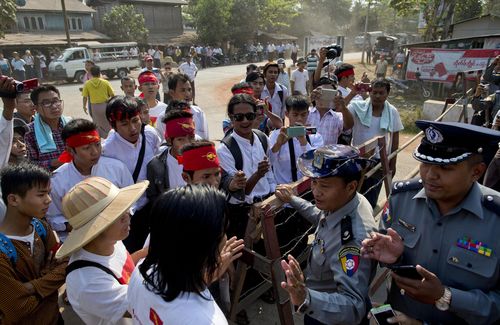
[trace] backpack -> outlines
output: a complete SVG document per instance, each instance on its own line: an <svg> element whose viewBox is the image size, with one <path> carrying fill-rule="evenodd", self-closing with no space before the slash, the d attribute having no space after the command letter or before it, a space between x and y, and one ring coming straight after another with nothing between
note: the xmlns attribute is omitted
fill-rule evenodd
<svg viewBox="0 0 500 325"><path fill-rule="evenodd" d="M235 167L238 171L243 169L243 160L241 150L239 146L234 138L231 133L222 138L221 142L225 144L230 151L232 155L235 160ZM268 148L267 136L262 131L254 129L253 132L258 138L262 145L265 154L267 154Z"/></svg>
<svg viewBox="0 0 500 325"><path fill-rule="evenodd" d="M18 257L16 249L11 240L4 234L0 233L0 252L6 255L10 259L12 264L16 264ZM32 226L34 227L35 231L44 242L44 244L47 236L47 232L41 221L35 218L33 218L31 222Z"/></svg>

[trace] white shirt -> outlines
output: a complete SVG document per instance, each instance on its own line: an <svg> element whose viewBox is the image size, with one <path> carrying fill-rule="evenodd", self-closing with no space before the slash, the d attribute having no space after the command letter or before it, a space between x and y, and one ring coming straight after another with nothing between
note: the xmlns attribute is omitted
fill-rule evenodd
<svg viewBox="0 0 500 325"><path fill-rule="evenodd" d="M92 167L90 175L83 175L78 171L73 162L65 163L54 171L51 180L51 191L50 195L52 200L47 213L47 219L51 226L57 233L60 239L64 242L67 236L65 222L69 222L62 213L62 200L65 194L75 185L85 179L92 176L97 176L105 178L119 188L122 188L133 184L133 180L131 174L125 165L119 160L101 156L97 163Z"/></svg>
<svg viewBox="0 0 500 325"><path fill-rule="evenodd" d="M271 149L276 143L281 130L278 129L271 132L270 137L270 149L271 147L270 160L272 165L275 178L277 184L285 184L293 182L291 167L291 162L289 146L288 142L282 145L279 151L275 153ZM309 135L310 143L308 143L304 146L302 146L297 138L293 138L295 157L296 164L300 155L310 150L323 146L323 140L321 135L318 133L313 135ZM297 179L303 178L303 175L297 166Z"/></svg>
<svg viewBox="0 0 500 325"><path fill-rule="evenodd" d="M190 81L194 81L194 80L196 76L196 72L199 70L194 62L189 63L187 62L183 62L178 68L178 69L181 73L185 74L189 77Z"/></svg>
<svg viewBox="0 0 500 325"><path fill-rule="evenodd" d="M353 106L347 106L352 115L354 119L354 124L352 130L352 145L355 146L362 144L371 139L375 137L381 136L385 136L387 153L389 154L392 146L392 138L391 133L384 129L380 129L380 123L381 117L376 117L372 116L371 119L370 127L365 126L361 123L354 110ZM404 128L399 115L398 111L393 106L389 106L391 110L393 110L392 114L393 118L393 128L394 132L399 132ZM374 158L379 158L379 154L377 152Z"/></svg>
<svg viewBox="0 0 500 325"><path fill-rule="evenodd" d="M284 114L286 109L285 104L286 100L289 95L288 89L284 86L278 83L275 83L275 89L273 94L271 95L266 85L263 90L261 94L261 99L269 98L269 102L272 106L272 112L276 114L282 118L284 118ZM283 100L281 100L279 95L279 91L283 91Z"/></svg>
<svg viewBox="0 0 500 325"><path fill-rule="evenodd" d="M342 97L345 98L350 94L352 90L349 88L345 88L339 85L337 89L341 94ZM364 99L361 95L357 94L350 100L364 100Z"/></svg>
<svg viewBox="0 0 500 325"><path fill-rule="evenodd" d="M199 107L191 104L191 112L193 115L193 121L195 125L195 134L202 138L202 139L209 140L208 126L204 111ZM161 122L166 114L164 110L158 117L159 122L156 123L156 129L160 135L163 142L164 140L164 136L166 127L165 123Z"/></svg>
<svg viewBox="0 0 500 325"><path fill-rule="evenodd" d="M268 152L265 153L258 137L254 133L253 138L253 144L248 140L233 132L232 134L238 145L242 153L243 167L243 171L248 179L252 175L257 171L259 162L270 156L270 147L268 144ZM265 196L275 191L276 183L271 169L265 176L258 181L253 190L249 195L246 195L245 200L246 203L253 204L253 198ZM225 170L230 176L234 176L237 171L235 165L235 160L226 144L220 143L217 153L221 168ZM242 202L233 197L232 196L229 202L235 204Z"/></svg>
<svg viewBox="0 0 500 325"><path fill-rule="evenodd" d="M183 165L179 164L177 159L172 156L169 151L169 153L167 153L167 160L166 160L169 179L169 188L172 189L178 187L180 187L186 185L186 183L182 177L183 167Z"/></svg>
<svg viewBox="0 0 500 325"><path fill-rule="evenodd" d="M164 103L157 100L156 106L153 107L149 109L149 113L152 124L152 126L156 128L156 126L160 121L157 120L161 113L162 114L163 112L163 116L164 116L166 108L167 108L167 104Z"/></svg>
<svg viewBox="0 0 500 325"><path fill-rule="evenodd" d="M294 89L292 89L292 92L298 91L303 95L307 95L307 83L309 80L309 76L308 72L305 69L301 72L298 68L291 73L291 81L294 81Z"/></svg>
<svg viewBox="0 0 500 325"><path fill-rule="evenodd" d="M122 319L128 307L127 294L128 285L119 283L114 277L95 267L85 267L73 271L67 276L66 281L68 298L71 305L74 310L86 324L99 325L115 324ZM86 260L96 262L108 268L124 283L128 283L135 266L130 255L121 241L117 241L113 254L109 256L104 256L91 253L82 248L78 251L71 255L69 264L77 260Z"/></svg>
<svg viewBox="0 0 500 325"><path fill-rule="evenodd" d="M142 140L142 135L139 135L139 139L135 144L131 143L120 136L117 131L111 130L103 146L103 156L114 158L119 160L124 163L131 174L133 174L140 152ZM143 162L138 176L137 181L147 180L147 165L159 151L161 140L157 132L152 126L145 125L146 147ZM145 192L131 209L132 214L143 207L148 201Z"/></svg>
<svg viewBox="0 0 500 325"><path fill-rule="evenodd" d="M162 297L147 289L144 283L144 279L138 268L132 273L128 291L129 302L128 309L133 318L134 324L149 324L196 325L227 325L228 323L224 315L211 295L208 289L201 292L202 298L199 294L193 293L182 293L177 298L170 302L166 302ZM150 320L155 317L158 319L155 323Z"/></svg>

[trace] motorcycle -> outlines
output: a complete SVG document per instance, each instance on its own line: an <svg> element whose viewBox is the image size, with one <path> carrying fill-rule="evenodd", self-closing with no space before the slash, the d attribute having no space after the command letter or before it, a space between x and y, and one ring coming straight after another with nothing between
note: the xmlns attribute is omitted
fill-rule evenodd
<svg viewBox="0 0 500 325"><path fill-rule="evenodd" d="M391 84L391 90L389 94L389 98L394 98L398 96L407 97L411 97L423 99L428 99L433 96L433 92L431 88L424 84L424 82L418 75L416 81L410 80L404 80L396 79L391 77L387 77L387 79Z"/></svg>

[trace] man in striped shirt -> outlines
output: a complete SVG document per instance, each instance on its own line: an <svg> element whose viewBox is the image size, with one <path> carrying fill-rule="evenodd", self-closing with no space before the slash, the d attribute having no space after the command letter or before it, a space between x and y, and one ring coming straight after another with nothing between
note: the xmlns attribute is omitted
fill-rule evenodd
<svg viewBox="0 0 500 325"><path fill-rule="evenodd" d="M317 128L318 133L322 135L325 145L337 144L338 139L343 130L351 129L354 123L352 115L348 111L343 99L339 92L332 100L328 97L325 90L334 89L335 80L325 77L324 77L319 80L317 88L313 91L312 96L314 106L309 109L309 115L306 123Z"/></svg>

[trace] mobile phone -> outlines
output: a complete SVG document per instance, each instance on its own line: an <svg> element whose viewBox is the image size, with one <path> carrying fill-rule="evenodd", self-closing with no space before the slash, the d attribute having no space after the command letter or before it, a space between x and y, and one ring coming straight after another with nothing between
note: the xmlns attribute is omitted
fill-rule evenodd
<svg viewBox="0 0 500 325"><path fill-rule="evenodd" d="M334 97L337 96L338 90L332 89L328 89L322 88L321 91L321 95L320 99L323 101L333 101Z"/></svg>
<svg viewBox="0 0 500 325"><path fill-rule="evenodd" d="M357 83L355 87L356 91L370 92L372 90L371 85L370 83Z"/></svg>
<svg viewBox="0 0 500 325"><path fill-rule="evenodd" d="M376 308L372 308L370 311L373 316L373 317L378 325L390 325L390 323L386 320L389 318L396 316L391 306L392 305L387 304Z"/></svg>
<svg viewBox="0 0 500 325"><path fill-rule="evenodd" d="M30 91L38 87L39 83L37 78L34 78L32 79L25 80L22 82L23 86L23 91Z"/></svg>
<svg viewBox="0 0 500 325"><path fill-rule="evenodd" d="M305 128L306 130L306 134L308 135L312 135L317 134L317 128L315 127L310 126Z"/></svg>
<svg viewBox="0 0 500 325"><path fill-rule="evenodd" d="M404 265L400 266L390 266L389 268L395 273L400 276L412 279L421 280L422 276L420 275L416 269L416 266L412 265Z"/></svg>
<svg viewBox="0 0 500 325"><path fill-rule="evenodd" d="M306 134L306 128L303 126L291 126L287 128L287 136L290 137L294 137L305 136Z"/></svg>

